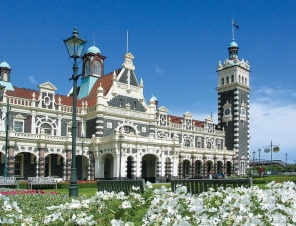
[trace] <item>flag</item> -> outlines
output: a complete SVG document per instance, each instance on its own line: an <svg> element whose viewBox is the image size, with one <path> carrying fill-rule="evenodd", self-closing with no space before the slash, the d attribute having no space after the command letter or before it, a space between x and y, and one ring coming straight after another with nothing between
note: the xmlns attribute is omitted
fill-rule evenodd
<svg viewBox="0 0 296 226"><path fill-rule="evenodd" d="M239 28L238 24L234 21L232 21L233 26L237 29L239 30Z"/></svg>

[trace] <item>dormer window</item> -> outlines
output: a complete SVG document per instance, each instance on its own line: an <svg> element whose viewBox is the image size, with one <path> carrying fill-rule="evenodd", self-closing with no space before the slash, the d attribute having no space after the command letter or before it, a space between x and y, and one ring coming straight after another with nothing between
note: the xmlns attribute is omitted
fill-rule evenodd
<svg viewBox="0 0 296 226"><path fill-rule="evenodd" d="M89 60L87 60L85 64L86 65L85 68L85 76L86 76L90 75L90 71Z"/></svg>
<svg viewBox="0 0 296 226"><path fill-rule="evenodd" d="M96 75L100 76L100 63L97 61L96 60L93 64L93 70L92 71L94 75Z"/></svg>

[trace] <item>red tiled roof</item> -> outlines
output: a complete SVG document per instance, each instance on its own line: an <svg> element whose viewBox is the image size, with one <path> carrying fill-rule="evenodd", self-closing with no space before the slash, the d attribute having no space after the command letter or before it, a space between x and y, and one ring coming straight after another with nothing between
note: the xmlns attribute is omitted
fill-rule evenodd
<svg viewBox="0 0 296 226"><path fill-rule="evenodd" d="M96 104L97 90L100 85L101 83L101 85L104 90L104 96L107 94L112 86L113 81L112 80L113 76L113 72L110 73L98 79L92 88L88 96L84 98L80 99L77 99L77 107L81 107L82 101L86 101L88 102L88 106L92 106ZM35 93L35 100L39 99L40 92L37 90L15 87L14 85L14 91L7 90L6 93L9 96L28 99L32 100L33 97L32 94ZM73 105L73 97L71 96L67 96L56 94L55 95L55 102L59 104L59 98L61 98L61 103L62 105L71 106ZM118 75L121 70L122 69L117 69L115 71L117 77ZM78 87L78 91L79 89L81 87Z"/></svg>
<svg viewBox="0 0 296 226"><path fill-rule="evenodd" d="M168 115L169 119L170 117L170 122L173 123L177 124L181 124L181 119L182 121L183 117ZM204 123L203 121L195 120L194 119L192 120L195 126L198 127L204 127Z"/></svg>
<svg viewBox="0 0 296 226"><path fill-rule="evenodd" d="M33 97L32 94L34 93L36 94L35 99L37 100L39 97L39 91L23 88L19 88L14 86L14 91L7 90L6 93L9 96L17 97L21 98L30 99L30 101Z"/></svg>

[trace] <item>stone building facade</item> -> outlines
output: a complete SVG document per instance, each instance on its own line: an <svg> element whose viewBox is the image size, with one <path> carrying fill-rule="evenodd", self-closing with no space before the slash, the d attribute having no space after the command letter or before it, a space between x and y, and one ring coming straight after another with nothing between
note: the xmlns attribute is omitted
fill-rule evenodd
<svg viewBox="0 0 296 226"><path fill-rule="evenodd" d="M77 104L77 139L76 149L77 177L90 180L102 178L115 179L119 177L126 178L143 178L152 182L159 181L164 181L170 178L183 178L199 176L206 176L211 169L215 175L221 173L224 168L229 175L246 172L249 158L249 64L243 60L239 61L237 56L238 46L233 40L229 47L229 57L223 65L218 62L218 125L214 124L212 115L202 121L194 119L190 112L186 112L181 116L170 115L168 109L164 106L158 106L158 99L153 96L147 101L143 95L144 83L142 79L138 80L133 62L134 56L130 53L125 54L123 63L121 68L108 74L104 75L104 62L105 58L96 46L91 46L84 55L81 81L81 85L78 89ZM71 160L72 101L72 92L67 96L58 95L54 92L58 89L49 81L39 85L39 90L33 90L12 86L11 67L6 61L0 64L1 79L0 84L6 87L1 99L2 112L0 124L0 160L0 175L3 175L6 147L8 155L8 175L26 179L31 176L58 176L66 180L70 179ZM5 117L8 109L9 125L7 128Z"/></svg>

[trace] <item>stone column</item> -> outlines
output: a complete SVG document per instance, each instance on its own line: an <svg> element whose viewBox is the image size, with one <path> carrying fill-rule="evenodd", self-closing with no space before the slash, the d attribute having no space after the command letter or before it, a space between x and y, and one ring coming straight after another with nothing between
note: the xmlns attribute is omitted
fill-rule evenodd
<svg viewBox="0 0 296 226"><path fill-rule="evenodd" d="M182 162L183 158L180 154L179 156L179 177L180 179L183 178L183 160Z"/></svg>
<svg viewBox="0 0 296 226"><path fill-rule="evenodd" d="M44 148L39 148L39 175L40 177L44 177L45 175L45 157Z"/></svg>
<svg viewBox="0 0 296 226"><path fill-rule="evenodd" d="M8 146L8 175L9 177L14 176L14 167L15 163L14 150L14 146Z"/></svg>
<svg viewBox="0 0 296 226"><path fill-rule="evenodd" d="M196 170L196 167L195 158L193 154L192 157L192 177L194 177L196 173L195 174Z"/></svg>
<svg viewBox="0 0 296 226"><path fill-rule="evenodd" d="M218 157L214 156L214 172L212 173L217 174L218 173L217 162L217 158Z"/></svg>

